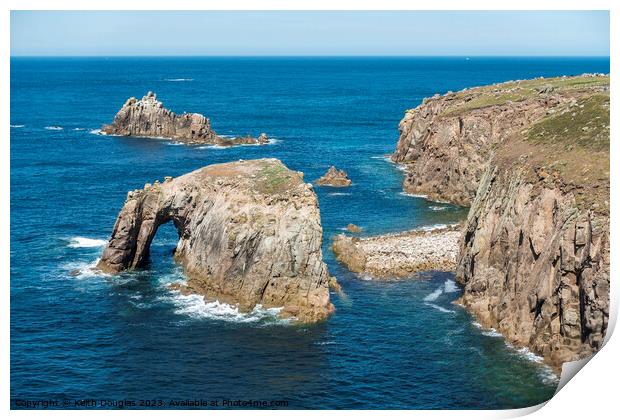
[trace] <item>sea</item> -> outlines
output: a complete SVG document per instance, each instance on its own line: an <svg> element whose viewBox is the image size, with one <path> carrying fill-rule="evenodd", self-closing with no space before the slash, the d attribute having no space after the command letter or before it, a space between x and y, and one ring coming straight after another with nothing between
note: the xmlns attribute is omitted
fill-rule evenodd
<svg viewBox="0 0 620 420"><path fill-rule="evenodd" d="M559 379L540 357L507 343L498 332L482 328L467 311L453 303L463 292L450 272L424 272L403 280L375 280L353 274L336 261L330 248L331 238L353 222L369 235L448 225L465 219L468 209L402 193L403 170L389 161L399 136L398 125L406 110L418 106L425 97L501 81L610 71L608 58L381 57L302 57L12 58L10 63L10 395L12 409L31 408L48 400L50 408L89 408L110 408L462 409L503 409L534 406L553 397ZM150 263L144 270L109 277L91 270L100 255L128 191L165 176L178 176L209 164L274 156L313 182L332 165L347 171L354 184L348 188L314 187L320 201L325 262L344 290L330 295L337 311L325 322L309 326L279 318L277 309L258 308L243 314L233 306L182 295L168 288L169 283L184 280L184 272L171 258L178 238L173 226L161 226L152 245ZM211 147L182 145L168 139L134 138L101 135L100 127L110 121L129 96L143 97L150 90L174 112L199 112L209 117L217 133L232 136L266 132L272 141L266 146Z"/></svg>

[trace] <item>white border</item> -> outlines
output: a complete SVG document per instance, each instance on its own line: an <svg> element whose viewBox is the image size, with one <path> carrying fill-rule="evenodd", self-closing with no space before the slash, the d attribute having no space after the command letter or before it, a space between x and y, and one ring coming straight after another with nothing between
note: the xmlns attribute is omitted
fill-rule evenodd
<svg viewBox="0 0 620 420"><path fill-rule="evenodd" d="M616 1L591 0L587 1L511 0L504 1L472 0L466 2L453 0L416 1L396 0L369 1L353 0L301 0L297 1L267 0L256 2L249 0L204 1L186 0L180 3L160 0L97 0L86 3L75 0L57 0L53 5L43 0L5 1L3 3L5 9L0 18L0 25L2 68L2 99L0 103L0 125L3 135L1 139L2 201L0 205L3 217L0 226L1 240L2 294L1 309L2 313L1 384L0 404L4 411L9 409L10 384L9 363L10 248L9 244L10 214L9 207L10 169L10 117L10 74L9 70L10 34L10 10L42 9L110 10L198 10L202 9L221 10L590 10L611 10L611 52L617 46L620 3ZM171 415L203 419L207 416L222 418L252 417L257 418L281 418L293 416L303 419L314 418L318 415L327 418L372 418L376 417L407 418L414 416L444 419L448 418L471 419L516 417L532 412L532 418L560 417L567 419L606 419L617 415L617 382L620 353L618 339L609 333L606 345L561 391L544 406L520 410L488 411L383 411L379 412L305 411L179 412L153 411L149 412L127 411L90 411L87 416L102 417L111 415L125 417L167 418ZM612 135L611 148L612 188L611 205L613 215L618 208L618 194L613 192L619 164L616 129L618 121L617 100L614 92L611 96L611 117ZM81 418L86 413L75 411L62 412L40 411L11 411L10 415L20 419L42 416L53 418ZM611 297L613 310L610 319L610 332L617 318L618 294L612 279ZM616 86L617 57L612 53L611 62L612 89ZM611 223L612 245L616 242L620 226L613 217ZM618 253L613 245L611 251L612 268L616 265Z"/></svg>

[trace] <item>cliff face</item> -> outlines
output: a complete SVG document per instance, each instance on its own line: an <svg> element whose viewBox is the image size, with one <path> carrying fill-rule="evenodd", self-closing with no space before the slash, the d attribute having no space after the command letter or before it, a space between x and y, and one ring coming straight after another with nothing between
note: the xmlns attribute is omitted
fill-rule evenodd
<svg viewBox="0 0 620 420"><path fill-rule="evenodd" d="M174 257L184 266L188 280L185 291L203 294L206 299L238 304L242 310L251 310L257 303L267 307L283 307L284 315L292 315L303 321L314 321L326 318L333 308L329 300L327 268L322 259L322 230L317 198L310 185L303 182L303 175L288 169L276 158L212 165L174 179L167 178L163 183L147 184L144 189L130 192L114 226L111 238L97 267L106 272L115 273L144 266L148 260L149 248L159 225L172 221L180 235Z"/></svg>
<svg viewBox="0 0 620 420"><path fill-rule="evenodd" d="M586 356L600 348L607 328L609 307L609 78L605 76L585 75L579 77L529 80L477 88L433 98L414 110L408 111L400 126L401 136L393 160L405 164L408 173L404 188L408 191L471 206L461 238L456 274L465 289L460 302L474 313L484 326L495 328L513 343L529 347L554 366Z"/></svg>
<svg viewBox="0 0 620 420"><path fill-rule="evenodd" d="M149 92L140 101L133 97L128 99L116 115L112 124L103 126L102 131L106 134L113 134L126 136L159 137L169 138L189 144L213 144L225 146L239 144L264 144L268 142L267 135L261 134L257 139L250 136L230 138L219 136L212 130L209 119L200 114L195 113L178 115L164 107L153 92Z"/></svg>

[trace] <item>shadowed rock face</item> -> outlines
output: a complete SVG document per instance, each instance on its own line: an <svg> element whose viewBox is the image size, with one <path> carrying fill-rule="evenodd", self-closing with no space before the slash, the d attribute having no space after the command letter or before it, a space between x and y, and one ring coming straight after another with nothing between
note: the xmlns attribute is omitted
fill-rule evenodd
<svg viewBox="0 0 620 420"><path fill-rule="evenodd" d="M149 92L140 100L130 97L116 115L112 124L103 126L102 131L106 134L112 134L125 136L148 137L160 137L173 139L187 144L211 144L225 146L230 146L240 144L268 144L268 137L263 133L257 138L247 136L231 138L219 136L212 130L209 119L200 114L194 113L185 113L179 116L164 107L153 92Z"/></svg>
<svg viewBox="0 0 620 420"><path fill-rule="evenodd" d="M575 77L518 81L470 89L424 100L422 105L406 113L400 124L400 138L392 160L404 165L407 174L403 188L409 192L427 195L431 198L471 206L460 240L456 276L465 289L460 302L475 314L483 326L495 328L513 343L529 347L557 369L564 362L588 356L601 347L607 329L609 310L609 75L584 75Z"/></svg>
<svg viewBox="0 0 620 420"><path fill-rule="evenodd" d="M166 178L163 183L147 184L144 189L130 192L114 226L111 238L97 266L104 272L113 273L143 267L148 261L149 248L159 226L171 220L180 235L174 257L184 266L188 281L183 291L202 294L208 300L216 300L239 305L242 310L251 310L257 303L267 307L284 307L282 315L292 315L303 321L316 321L326 318L334 308L329 300L327 268L322 259L322 230L317 199L310 185L303 182L303 174L289 170L275 158L208 166L175 179Z"/></svg>

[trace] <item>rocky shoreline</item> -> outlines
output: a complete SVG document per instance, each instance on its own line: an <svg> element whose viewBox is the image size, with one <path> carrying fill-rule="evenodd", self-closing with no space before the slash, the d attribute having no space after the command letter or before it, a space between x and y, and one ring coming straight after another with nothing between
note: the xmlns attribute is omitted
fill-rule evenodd
<svg viewBox="0 0 620 420"><path fill-rule="evenodd" d="M456 226L428 230L417 230L376 236L362 237L356 237L343 234L337 235L333 240L332 249L338 261L346 265L350 271L372 278L403 278L420 271L438 270L443 271L455 271L460 231Z"/></svg>
<svg viewBox="0 0 620 420"><path fill-rule="evenodd" d="M465 287L459 302L473 313L484 327L496 329L511 343L527 347L540 356L558 372L563 362L585 358L600 349L607 331L610 281L609 251L609 75L589 75L516 81L468 89L426 99L417 108L407 111L399 126L400 137L392 160L407 172L402 188L408 193L424 195L432 199L470 206L470 211L460 236L455 278Z"/></svg>
<svg viewBox="0 0 620 420"><path fill-rule="evenodd" d="M146 96L139 100L133 97L129 98L115 116L112 124L104 125L101 130L103 134L127 136L163 138L171 139L182 143L194 145L205 145L205 144L222 146L245 145L260 145L270 143L267 135L263 133L256 138L251 136L231 137L220 136L213 130L209 119L199 113L186 113L179 115L164 107L162 102L158 101L156 95L149 91Z"/></svg>

